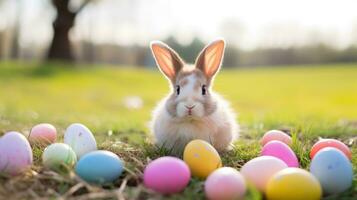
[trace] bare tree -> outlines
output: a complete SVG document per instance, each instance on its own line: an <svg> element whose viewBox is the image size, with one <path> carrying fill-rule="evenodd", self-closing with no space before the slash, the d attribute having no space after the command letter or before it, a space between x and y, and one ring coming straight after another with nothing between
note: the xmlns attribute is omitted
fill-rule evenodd
<svg viewBox="0 0 357 200"><path fill-rule="evenodd" d="M69 6L70 0L51 0L57 12L56 20L53 23L53 27L54 33L51 45L48 54L47 58L51 60L60 60L73 61L74 57L71 50L71 46L69 38L69 32L74 25L75 18L91 0L84 0L76 11L72 11Z"/></svg>

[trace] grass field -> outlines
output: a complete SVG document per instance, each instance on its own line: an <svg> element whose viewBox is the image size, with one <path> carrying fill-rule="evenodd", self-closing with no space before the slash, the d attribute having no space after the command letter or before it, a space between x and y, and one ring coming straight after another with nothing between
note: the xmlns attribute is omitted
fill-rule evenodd
<svg viewBox="0 0 357 200"><path fill-rule="evenodd" d="M167 82L157 70L123 67L78 66L74 68L55 63L46 65L6 62L1 62L0 67L0 135L12 129L27 134L33 125L42 122L53 123L58 129L61 137L66 127L71 123L78 122L85 124L93 131L102 149L108 149L120 155L126 162L127 169L121 178L112 185L101 187L90 186L77 180L73 173L59 174L43 169L40 164L41 148L35 148L35 167L23 177L12 178L0 177L0 199L9 196L15 199L59 197L81 199L104 199L108 198L145 199L149 198L196 199L204 198L202 181L193 178L188 188L181 194L165 197L146 191L141 184L141 172L148 161L165 154L150 144L147 126L152 110L157 102L169 91ZM235 111L239 114L238 121L242 125L241 139L235 143L235 149L222 155L225 165L240 168L242 164L259 155L259 139L264 132L270 129L283 129L297 136L293 146L300 160L302 167L307 168L309 164L308 153L310 147L320 137L329 137L338 138L351 146L353 153L354 172L357 173L357 65L336 65L263 68L224 70L217 76L214 88L230 101ZM348 191L337 196L326 197L326 199L352 199L357 197L357 178L355 174L354 186ZM132 109L125 106L124 100L131 96L142 98L142 108ZM246 199L262 199L261 195L251 188Z"/></svg>

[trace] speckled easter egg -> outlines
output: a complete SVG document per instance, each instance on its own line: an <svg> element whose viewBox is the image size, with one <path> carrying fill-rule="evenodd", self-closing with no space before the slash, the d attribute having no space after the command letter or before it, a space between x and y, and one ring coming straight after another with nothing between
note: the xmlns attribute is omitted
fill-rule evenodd
<svg viewBox="0 0 357 200"><path fill-rule="evenodd" d="M267 184L269 180L273 175L282 170L288 167L286 163L283 161L275 157L271 156L262 156L253 159L244 164L240 171L242 175L246 178L247 181L253 184L256 188L262 192L266 191Z"/></svg>
<svg viewBox="0 0 357 200"><path fill-rule="evenodd" d="M205 178L212 172L218 168L222 166L221 158L216 150L212 145L205 141L201 140L193 140L187 144L184 150L183 158L189 167L193 176L195 176L199 178Z"/></svg>
<svg viewBox="0 0 357 200"><path fill-rule="evenodd" d="M338 149L330 147L326 147L321 150L316 154L312 160L310 167L311 172L319 181L322 187L325 194L337 194L342 192L346 190L351 187L353 180L353 170L352 165L348 158L343 153L343 152Z"/></svg>
<svg viewBox="0 0 357 200"><path fill-rule="evenodd" d="M261 140L261 144L264 146L266 144L271 141L277 140L282 142L288 145L291 145L292 141L292 138L287 134L282 131L276 130L271 130L267 132L266 132L262 138Z"/></svg>
<svg viewBox="0 0 357 200"><path fill-rule="evenodd" d="M103 150L93 151L81 157L81 158L76 165L75 171L82 179L90 183L100 184L109 183L114 181L119 178L122 173L124 168L123 165L123 161L115 154L111 152Z"/></svg>
<svg viewBox="0 0 357 200"><path fill-rule="evenodd" d="M14 132L7 132L4 136L0 138L0 173L4 173L10 175L17 175L25 171L30 168L33 162L33 156L31 147L25 136L20 133L12 131Z"/></svg>
<svg viewBox="0 0 357 200"><path fill-rule="evenodd" d="M42 124L35 125L31 130L29 135L29 139L31 143L40 144L48 144L53 143L56 141L57 133L56 129L53 125L46 123L40 123Z"/></svg>
<svg viewBox="0 0 357 200"><path fill-rule="evenodd" d="M319 200L322 196L322 192L321 187L318 181L312 174L305 170L298 168L286 168L276 173L268 182L267 187L266 196L268 200Z"/></svg>
<svg viewBox="0 0 357 200"><path fill-rule="evenodd" d="M73 167L77 160L75 152L73 151L69 145L62 143L54 143L45 148L44 153L43 151L42 158L43 164L44 166L54 170L59 170L62 168L69 168Z"/></svg>
<svg viewBox="0 0 357 200"><path fill-rule="evenodd" d="M261 155L264 156L272 156L280 159L285 162L288 166L289 167L299 167L299 163L297 158L295 154L290 148L289 146L282 142L274 140L267 143L263 148L261 152Z"/></svg>
<svg viewBox="0 0 357 200"><path fill-rule="evenodd" d="M340 141L335 139L321 139L312 146L310 153L310 158L313 159L316 153L317 153L322 149L328 147L333 147L338 149L344 153L347 157L347 158L351 160L352 159L352 155L351 151L348 147L347 145Z"/></svg>
<svg viewBox="0 0 357 200"><path fill-rule="evenodd" d="M186 163L179 159L178 158L166 156L167 157L162 157L155 160L149 163L146 167L144 171L144 185L148 188L160 193L165 194L170 194L177 193L183 191L188 184L191 176L189 168Z"/></svg>
<svg viewBox="0 0 357 200"><path fill-rule="evenodd" d="M246 192L246 184L244 178L236 169L229 167L224 167L217 169L210 174L205 182L205 194L208 199L213 200L225 200L242 199Z"/></svg>
<svg viewBox="0 0 357 200"><path fill-rule="evenodd" d="M89 152L97 150L97 146L96 141L92 133L87 127L82 124L76 123L74 123L69 126L66 130L64 137L64 143L68 144L73 150L76 154L78 159L79 158Z"/></svg>

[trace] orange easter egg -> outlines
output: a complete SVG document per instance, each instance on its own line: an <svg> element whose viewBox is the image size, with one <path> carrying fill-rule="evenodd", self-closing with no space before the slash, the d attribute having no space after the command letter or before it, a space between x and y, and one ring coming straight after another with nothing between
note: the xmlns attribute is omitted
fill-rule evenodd
<svg viewBox="0 0 357 200"><path fill-rule="evenodd" d="M322 149L327 147L331 147L336 148L344 153L348 159L352 160L352 155L351 151L348 147L347 145L340 141L335 139L321 139L312 146L310 153L310 158L313 159L313 158L317 152L318 152Z"/></svg>

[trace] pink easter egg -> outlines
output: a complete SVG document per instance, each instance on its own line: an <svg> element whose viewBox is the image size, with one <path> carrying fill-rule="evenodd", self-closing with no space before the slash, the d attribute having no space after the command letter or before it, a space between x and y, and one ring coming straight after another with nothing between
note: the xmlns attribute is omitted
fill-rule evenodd
<svg viewBox="0 0 357 200"><path fill-rule="evenodd" d="M236 169L229 167L224 167L217 169L210 174L207 179L205 183L205 193L207 198L211 200L225 200L240 199L244 197L246 190L246 184L244 178Z"/></svg>
<svg viewBox="0 0 357 200"><path fill-rule="evenodd" d="M11 175L17 175L31 167L33 160L33 156L31 147L25 136L20 133L16 132L7 132L4 136L0 138L0 173L3 173Z"/></svg>
<svg viewBox="0 0 357 200"><path fill-rule="evenodd" d="M261 155L264 156L271 156L276 157L284 161L288 166L289 167L299 167L299 163L297 158L295 154L290 148L288 145L280 141L275 140L267 143L263 148L261 152Z"/></svg>
<svg viewBox="0 0 357 200"><path fill-rule="evenodd" d="M291 145L292 141L292 138L287 134L282 131L276 130L271 130L267 132L266 132L262 138L261 140L261 144L264 146L267 143L271 141L276 140L280 141L288 145Z"/></svg>
<svg viewBox="0 0 357 200"><path fill-rule="evenodd" d="M271 156L260 156L249 161L245 164L242 167L240 171L242 175L246 178L246 180L254 185L259 191L264 192L266 191L267 185L268 182L273 175L283 169L288 168L287 164L283 161L278 158Z"/></svg>
<svg viewBox="0 0 357 200"><path fill-rule="evenodd" d="M191 176L189 168L185 162L177 158L173 157L165 156L167 157L162 157L155 160L148 164L144 171L144 185L148 188L160 193L165 194L171 194L181 192L188 185Z"/></svg>
<svg viewBox="0 0 357 200"><path fill-rule="evenodd" d="M31 130L29 137L30 142L33 143L47 144L54 143L56 140L57 133L56 129L53 125L46 123L42 123L33 127Z"/></svg>

